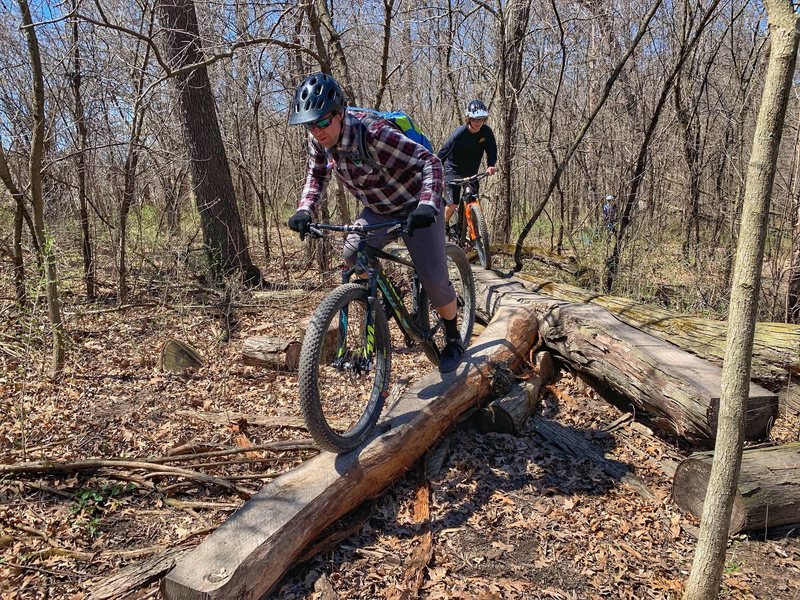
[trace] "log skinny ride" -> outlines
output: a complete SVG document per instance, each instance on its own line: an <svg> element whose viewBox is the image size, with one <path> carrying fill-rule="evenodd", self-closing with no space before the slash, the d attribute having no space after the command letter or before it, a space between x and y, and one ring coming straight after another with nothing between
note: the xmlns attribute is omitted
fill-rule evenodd
<svg viewBox="0 0 800 600"><path fill-rule="evenodd" d="M329 231L358 236L354 266L343 271L341 284L326 295L313 314L304 338L300 354L298 379L301 409L311 435L321 448L336 453L351 451L366 439L380 416L390 385L392 341L387 321L394 318L407 344L415 343L433 364L439 364L440 347L444 346L444 323L430 306L430 300L418 277L412 262L369 245L370 241L404 232L404 220L372 225L336 225L317 223L311 225L311 234L320 237ZM465 348L469 344L474 321L475 292L472 273L464 252L454 244L446 244L446 258L450 279L456 294L460 339ZM409 283L411 306L407 307L397 284L389 278L379 259L410 269ZM326 351L331 328L336 329L337 342L332 354ZM336 425L344 421L345 427Z"/></svg>
<svg viewBox="0 0 800 600"><path fill-rule="evenodd" d="M562 359L581 371L605 381L637 403L665 412L661 422L690 439L708 441L713 435L715 386L719 387L720 369L648 336L634 336L631 328L605 315L605 309L593 306L587 315L571 305L531 293L517 281L503 279L475 266L476 285L483 308L493 319L469 350L461 367L443 379L437 372L430 373L404 392L358 451L342 454L322 453L269 483L209 537L176 565L161 583L161 591L166 599L256 599L268 593L312 541L331 524L388 486L414 464L462 414L477 408L490 393L495 366L502 363L516 372L540 332L545 345L560 352ZM763 416L775 408L776 397L753 385L748 430L762 433L767 429ZM603 461L608 473L625 481L624 465ZM676 362L671 365L656 358L667 348L666 359ZM591 317L598 317L601 325L590 328ZM626 383L623 376L639 378ZM619 361L631 363L620 369ZM687 356L694 360L684 367Z"/></svg>
<svg viewBox="0 0 800 600"><path fill-rule="evenodd" d="M409 388L386 410L382 419L360 450L343 454L322 453L269 483L187 556L182 558L162 582L161 591L166 599L256 599L268 593L309 544L330 525L403 475L443 434L465 412L477 408L491 390L494 364L503 363L513 371L518 371L536 338L537 321L533 310L525 305L499 309L491 322L466 352L464 362L455 372L443 376L434 370Z"/></svg>

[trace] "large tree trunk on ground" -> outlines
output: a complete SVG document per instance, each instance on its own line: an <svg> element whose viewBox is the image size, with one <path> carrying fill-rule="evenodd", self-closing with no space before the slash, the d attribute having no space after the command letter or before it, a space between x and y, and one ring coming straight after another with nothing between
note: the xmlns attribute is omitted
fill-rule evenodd
<svg viewBox="0 0 800 600"><path fill-rule="evenodd" d="M800 525L800 442L781 446L744 450L738 484L734 499L729 531L731 535L744 531L763 531L772 527ZM704 452L691 455L679 465L673 480L673 499L678 506L700 518L706 493L713 459L713 452Z"/></svg>
<svg viewBox="0 0 800 600"><path fill-rule="evenodd" d="M725 354L724 348L727 322L682 315L663 309L643 304L626 298L605 294L523 274L516 275L528 289L555 298L572 302L590 302L604 307L618 319L653 336L666 340L688 351L721 364ZM784 381L790 376L800 376L800 325L772 322L761 322L756 324L753 354L753 376L765 381L778 379Z"/></svg>
<svg viewBox="0 0 800 600"><path fill-rule="evenodd" d="M236 201L232 179L217 116L217 112L206 66L199 66L188 71L181 72L174 78L178 93L181 119L188 151L193 187L213 275L218 278L236 272L249 282L260 281L260 271L252 264ZM161 0L158 5L165 32L167 52L173 68L178 69L203 62L204 58L201 46L194 0Z"/></svg>
<svg viewBox="0 0 800 600"><path fill-rule="evenodd" d="M523 274L516 275L528 289L558 299L573 302L590 302L604 307L618 319L653 336L669 342L701 357L721 365L725 354L725 338L727 330L727 322L676 314L666 310L642 304L629 299L600 293ZM800 377L800 325L766 322L756 323L751 379L773 391L779 391L780 409L783 414L800 414L800 385L791 381Z"/></svg>
<svg viewBox="0 0 800 600"><path fill-rule="evenodd" d="M445 377L433 372L408 389L380 420L371 440L359 449L343 455L323 453L267 485L188 556L181 560L162 582L161 591L166 599L244 599L259 598L270 590L306 547L330 524L382 490L414 464L463 413L476 406L489 392L491 385L490 375L492 363L504 361L515 371L531 347L536 331L535 312L528 307L502 308L467 353L465 365Z"/></svg>
<svg viewBox="0 0 800 600"><path fill-rule="evenodd" d="M692 443L707 445L713 443L717 426L717 416L721 387L721 370L716 366L663 341L650 336L619 321L602 307L586 304L573 304L538 295L529 291L515 278L504 280L478 267L473 267L479 301L477 306L491 316L496 303L508 295L509 300L534 306L542 323L540 333L546 347L559 353L575 370L591 375L641 408L653 414L653 421L662 431L679 436ZM747 412L747 435L749 439L759 439L765 436L777 413L777 396L758 386L750 385Z"/></svg>

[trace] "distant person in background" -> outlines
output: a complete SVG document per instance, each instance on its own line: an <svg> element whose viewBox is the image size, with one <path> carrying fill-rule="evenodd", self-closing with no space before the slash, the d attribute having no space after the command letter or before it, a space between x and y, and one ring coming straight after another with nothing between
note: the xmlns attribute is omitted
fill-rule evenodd
<svg viewBox="0 0 800 600"><path fill-rule="evenodd" d="M449 194L448 204L445 208L445 223L448 223L460 202L461 186L448 184L453 180L472 176L478 173L484 154L486 155L487 173L492 176L496 171L497 153L496 140L492 130L486 123L489 114L486 106L481 100L475 99L467 105L465 124L456 128L437 154L444 166L445 178ZM477 194L478 182L472 184Z"/></svg>
<svg viewBox="0 0 800 600"><path fill-rule="evenodd" d="M617 221L618 213L615 199L613 195L607 195L605 198L605 202L602 208L603 217L607 231L613 231Z"/></svg>

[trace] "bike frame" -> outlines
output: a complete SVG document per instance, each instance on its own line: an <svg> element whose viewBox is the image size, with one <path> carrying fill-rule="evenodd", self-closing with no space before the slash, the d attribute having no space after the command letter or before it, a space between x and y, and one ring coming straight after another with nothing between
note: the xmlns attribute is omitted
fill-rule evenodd
<svg viewBox="0 0 800 600"><path fill-rule="evenodd" d="M416 314L420 309L419 297L421 286L412 262L368 245L368 232L386 229L389 233L401 230L406 222L398 221L379 225L331 225L317 224L311 229L326 230L348 233L356 233L361 236L358 244L354 266L342 270L342 284L351 283L354 275L359 276L366 274L369 308L367 312L366 335L364 350L366 356L374 351L374 326L375 312L378 308L378 291L380 291L392 313L386 316L393 316L404 335L424 347L426 354L431 353L438 357L440 352L433 338L434 330L424 331L407 310L396 287L384 270L379 258L407 266L414 271L412 282L413 309ZM337 358L341 358L346 346L347 312L345 307L340 314Z"/></svg>
<svg viewBox="0 0 800 600"><path fill-rule="evenodd" d="M464 191L461 197L458 210L459 224L461 231L459 237L465 239L461 236L465 234L470 242L474 242L478 238L477 227L472 218L472 213L468 208L474 204L480 205L477 192L472 190L468 184L475 182L489 175L486 173L481 173L473 176L451 181L450 183L460 185ZM468 226L465 232L463 228L463 222Z"/></svg>

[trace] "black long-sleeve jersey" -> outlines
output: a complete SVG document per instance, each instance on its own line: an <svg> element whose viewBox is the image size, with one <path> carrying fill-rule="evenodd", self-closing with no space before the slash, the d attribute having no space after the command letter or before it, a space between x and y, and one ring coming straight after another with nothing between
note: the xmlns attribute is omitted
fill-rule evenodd
<svg viewBox="0 0 800 600"><path fill-rule="evenodd" d="M478 172L484 153L486 154L487 167L495 166L497 159L497 146L493 130L485 123L478 132L473 134L468 130L467 125L462 125L455 130L437 153L444 166L446 180L450 180L473 175Z"/></svg>

